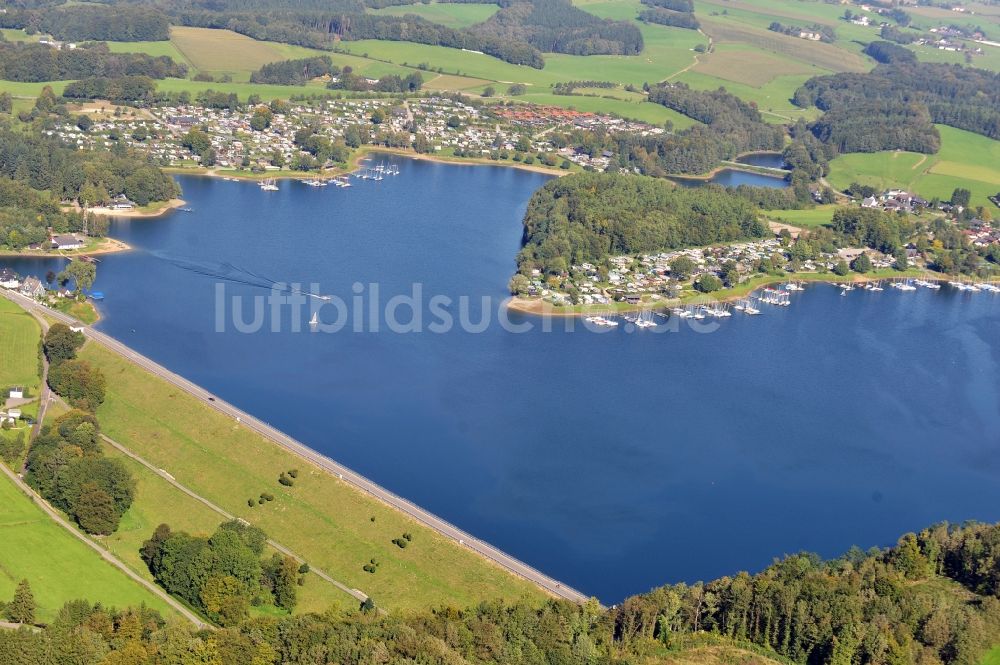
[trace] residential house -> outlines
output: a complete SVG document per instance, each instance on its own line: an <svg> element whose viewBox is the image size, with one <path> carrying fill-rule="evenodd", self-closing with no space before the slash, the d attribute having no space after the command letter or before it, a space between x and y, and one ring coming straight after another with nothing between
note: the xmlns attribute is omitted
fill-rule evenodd
<svg viewBox="0 0 1000 665"><path fill-rule="evenodd" d="M20 287L20 292L24 295L33 298L38 298L45 294L45 288L38 278L32 276L26 278Z"/></svg>
<svg viewBox="0 0 1000 665"><path fill-rule="evenodd" d="M51 240L53 249L64 250L72 250L84 247L84 240L76 234L67 234L63 235L54 235Z"/></svg>

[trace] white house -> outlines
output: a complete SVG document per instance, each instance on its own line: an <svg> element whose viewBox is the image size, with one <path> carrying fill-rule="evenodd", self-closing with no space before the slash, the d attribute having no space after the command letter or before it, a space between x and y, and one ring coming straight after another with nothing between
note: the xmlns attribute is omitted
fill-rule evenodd
<svg viewBox="0 0 1000 665"><path fill-rule="evenodd" d="M9 399L24 399L24 391L22 387L14 387L9 390Z"/></svg>
<svg viewBox="0 0 1000 665"><path fill-rule="evenodd" d="M68 235L55 235L52 239L52 244L54 249L63 250L69 250L78 249L84 247L84 240L75 234L70 234Z"/></svg>
<svg viewBox="0 0 1000 665"><path fill-rule="evenodd" d="M23 295L34 298L38 298L45 294L45 287L36 277L27 277L21 285L20 291Z"/></svg>
<svg viewBox="0 0 1000 665"><path fill-rule="evenodd" d="M0 287L11 289L17 289L20 285L20 281L16 273L6 268L0 270Z"/></svg>

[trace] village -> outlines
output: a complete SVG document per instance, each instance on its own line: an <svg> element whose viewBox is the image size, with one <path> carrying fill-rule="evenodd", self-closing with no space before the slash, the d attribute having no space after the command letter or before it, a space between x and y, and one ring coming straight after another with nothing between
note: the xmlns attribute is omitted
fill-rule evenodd
<svg viewBox="0 0 1000 665"><path fill-rule="evenodd" d="M91 122L72 117L46 132L82 149L110 149L119 142L148 155L159 165L179 168L197 166L264 173L286 169L330 169L339 165L330 158L320 165L309 160L313 156L296 142L296 134L307 130L334 144L356 149L361 142L397 148L416 147L418 152L451 156L534 161L536 154L549 156L548 166L557 166L557 158L594 170L604 170L611 154L592 157L566 147L558 147L544 137L555 129L583 129L658 135L665 129L616 117L543 106L487 106L456 98L429 96L403 102L387 99L327 99L271 104L264 124L254 120L262 105L247 104L237 110L190 105L165 106L104 113ZM193 146L185 140L191 130L199 130L208 136L211 151ZM128 208L130 201L114 202L121 209Z"/></svg>

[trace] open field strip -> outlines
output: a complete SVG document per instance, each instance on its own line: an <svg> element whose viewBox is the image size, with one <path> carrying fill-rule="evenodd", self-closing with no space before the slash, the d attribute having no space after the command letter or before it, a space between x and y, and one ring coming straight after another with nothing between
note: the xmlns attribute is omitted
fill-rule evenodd
<svg viewBox="0 0 1000 665"><path fill-rule="evenodd" d="M40 384L38 350L41 334L39 325L33 317L15 304L5 299L0 298L0 390L12 386L25 386L35 395ZM6 392L0 395L0 406L6 397Z"/></svg>
<svg viewBox="0 0 1000 665"><path fill-rule="evenodd" d="M792 103L791 98L797 88L811 77L807 75L778 76L764 86L756 87L707 75L696 71L689 71L680 75L676 80L688 84L691 88L699 90L713 90L723 86L728 91L746 101L755 102L767 121L782 123L793 121L799 117L813 119L819 116L820 112L816 108L802 109Z"/></svg>
<svg viewBox="0 0 1000 665"><path fill-rule="evenodd" d="M432 2L428 4L420 4L392 6L368 11L373 14L398 16L411 15L416 15L432 22L454 28L463 28L485 21L499 10L499 6L495 4L480 4Z"/></svg>

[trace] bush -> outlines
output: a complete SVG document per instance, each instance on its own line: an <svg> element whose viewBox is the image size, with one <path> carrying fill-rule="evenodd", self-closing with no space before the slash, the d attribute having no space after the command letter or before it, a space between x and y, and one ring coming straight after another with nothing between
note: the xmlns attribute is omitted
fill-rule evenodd
<svg viewBox="0 0 1000 665"><path fill-rule="evenodd" d="M248 507L253 507L256 505L256 501L252 498L251 498L247 500Z"/></svg>
<svg viewBox="0 0 1000 665"><path fill-rule="evenodd" d="M290 477L294 479L298 477L299 473L297 469L292 469L287 472Z"/></svg>
<svg viewBox="0 0 1000 665"><path fill-rule="evenodd" d="M304 562L299 566L298 571L301 574L306 574L310 571L310 567L308 563Z"/></svg>
<svg viewBox="0 0 1000 665"><path fill-rule="evenodd" d="M723 286L721 279L717 276L713 274L703 274L695 281L695 288L705 293L710 293L720 290Z"/></svg>
<svg viewBox="0 0 1000 665"><path fill-rule="evenodd" d="M405 549L410 542L403 538L396 538L392 540L392 543L396 545L401 549Z"/></svg>
<svg viewBox="0 0 1000 665"><path fill-rule="evenodd" d="M289 477L286 473L282 472L278 478L278 482L284 486L289 487L294 485L293 479Z"/></svg>

